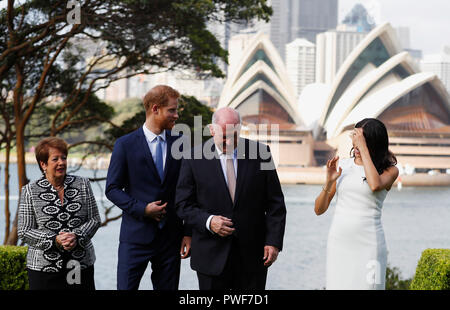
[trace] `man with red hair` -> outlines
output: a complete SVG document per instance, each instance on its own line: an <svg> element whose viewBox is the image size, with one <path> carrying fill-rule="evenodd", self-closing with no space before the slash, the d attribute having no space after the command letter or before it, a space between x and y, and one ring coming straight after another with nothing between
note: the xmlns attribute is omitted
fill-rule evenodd
<svg viewBox="0 0 450 310"><path fill-rule="evenodd" d="M152 281L154 290L178 290L180 268L180 258L185 258L189 256L191 239L190 232L183 227L183 222L176 214L174 206L175 192L180 166L180 160L176 160L170 152L172 144L180 136L172 136L170 131L178 118L177 112L179 93L171 87L164 85L156 85L144 96L143 103L146 113L146 120L142 127L131 133L121 137L116 141L107 174L106 193L107 198L120 208L123 212L120 236L118 268L117 275L117 289L122 290L136 290L150 260L152 267Z"/></svg>

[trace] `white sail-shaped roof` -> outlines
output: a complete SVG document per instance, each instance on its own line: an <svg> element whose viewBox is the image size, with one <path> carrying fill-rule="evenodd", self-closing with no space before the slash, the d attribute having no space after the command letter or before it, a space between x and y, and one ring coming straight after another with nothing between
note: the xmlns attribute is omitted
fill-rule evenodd
<svg viewBox="0 0 450 310"><path fill-rule="evenodd" d="M218 106L219 108L227 106L236 108L257 90L263 90L271 96L287 113L294 123L298 125L303 124L298 112L296 104L296 98L294 88L289 78L283 62L276 49L269 39L269 37L263 33L258 33L244 50L243 56L233 71L229 72L229 76L224 86Z"/></svg>
<svg viewBox="0 0 450 310"><path fill-rule="evenodd" d="M424 84L429 83L434 89L439 90L441 96L447 96L447 102L448 104L448 94L442 91L444 85L438 86L442 83L434 73L424 72L426 73L417 73L399 82L386 87L361 101L348 115L335 132L336 134L341 132L345 127L356 123L366 117L371 117L376 118L381 115L383 111L384 111L396 101L407 94L413 91ZM450 112L450 105L447 104L447 109Z"/></svg>
<svg viewBox="0 0 450 310"><path fill-rule="evenodd" d="M374 67L362 77L353 83L348 88L337 101L334 107L330 112L328 117L323 127L324 127L329 136L336 134L336 129L340 126L343 121L349 114L359 103L363 98L380 89L390 84L400 81L410 75L415 73L415 66L411 57L407 52L401 52L386 61L378 67Z"/></svg>
<svg viewBox="0 0 450 310"><path fill-rule="evenodd" d="M350 87L369 72L378 67L400 52L400 47L394 30L388 22L377 27L368 34L365 37L348 56L340 68L333 83L321 117L319 121L319 125L324 126L338 101L345 92Z"/></svg>

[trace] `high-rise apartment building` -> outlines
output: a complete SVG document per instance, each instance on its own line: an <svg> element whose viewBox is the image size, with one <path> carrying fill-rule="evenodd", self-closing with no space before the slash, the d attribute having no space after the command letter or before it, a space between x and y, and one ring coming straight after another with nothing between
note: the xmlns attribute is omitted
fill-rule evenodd
<svg viewBox="0 0 450 310"><path fill-rule="evenodd" d="M433 72L438 76L445 86L448 92L450 93L450 47L446 46L440 54L433 54L425 55L421 63L421 70L425 72Z"/></svg>
<svg viewBox="0 0 450 310"><path fill-rule="evenodd" d="M286 54L285 61L288 75L294 86L296 92L297 98L305 86L309 84L314 83L315 79L315 44L305 39L298 38L286 45Z"/></svg>
<svg viewBox="0 0 450 310"><path fill-rule="evenodd" d="M316 36L319 33L324 32L330 29L334 29L337 25L338 11L338 0L272 0L268 2L272 6L273 14L269 23L264 26L260 25L260 30L269 35L270 39L283 59L285 56L285 47L288 42L291 42L297 38L304 38L315 44Z"/></svg>
<svg viewBox="0 0 450 310"><path fill-rule="evenodd" d="M347 14L342 22L342 24L353 27L355 28L357 32L369 32L376 26L374 18L371 17L366 8L366 7L359 3L353 7L351 11Z"/></svg>
<svg viewBox="0 0 450 310"><path fill-rule="evenodd" d="M410 28L408 27L396 27L395 30L401 46L402 46L403 49L409 49L411 48L410 43Z"/></svg>
<svg viewBox="0 0 450 310"><path fill-rule="evenodd" d="M239 34L243 30L249 27L251 25L243 21L241 22L226 22L222 23L216 22L212 22L208 24L208 29L216 38L220 43L222 48L228 51L229 47L229 42L232 36ZM218 59L217 62L226 75L228 71L228 65L222 61Z"/></svg>
<svg viewBox="0 0 450 310"><path fill-rule="evenodd" d="M340 26L335 30L328 31L317 35L316 44L316 77L315 79L317 83L331 83L340 67L350 53L363 39L367 33L348 30L349 26L346 26L344 31Z"/></svg>

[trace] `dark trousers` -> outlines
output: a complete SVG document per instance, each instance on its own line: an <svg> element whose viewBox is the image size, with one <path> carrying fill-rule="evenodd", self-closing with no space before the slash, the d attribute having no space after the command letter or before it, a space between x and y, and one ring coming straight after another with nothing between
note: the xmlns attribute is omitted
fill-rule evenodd
<svg viewBox="0 0 450 310"><path fill-rule="evenodd" d="M120 242L119 247L119 256L117 274L117 290L138 290L140 282L149 262L151 262L152 273L151 278L154 290L178 290L180 271L181 260L180 256L181 240L170 241L162 232L161 234L155 237L151 244L147 245L143 245L124 242Z"/></svg>
<svg viewBox="0 0 450 310"><path fill-rule="evenodd" d="M259 272L249 272L243 267L241 255L236 239L234 239L226 264L222 273L217 276L208 275L197 272L200 290L228 290L232 289L257 290L264 290L267 276L267 268L265 268Z"/></svg>
<svg viewBox="0 0 450 310"><path fill-rule="evenodd" d="M27 269L29 282L29 289L32 290L95 290L94 273L94 265L89 267L81 270L80 277L80 284L75 283L69 284L67 280L67 276L68 270L64 270L60 272L44 272Z"/></svg>

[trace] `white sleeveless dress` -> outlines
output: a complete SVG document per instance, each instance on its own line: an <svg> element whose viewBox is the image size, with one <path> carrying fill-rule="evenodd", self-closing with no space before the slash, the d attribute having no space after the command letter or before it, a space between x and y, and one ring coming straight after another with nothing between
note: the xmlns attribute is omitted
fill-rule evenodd
<svg viewBox="0 0 450 310"><path fill-rule="evenodd" d="M387 259L387 249L381 219L382 206L388 190L372 192L365 178L364 167L355 164L353 158L339 160L339 165L343 170L336 183L336 196L337 202L334 216L329 233L327 247L326 278L326 289L333 290L385 290L385 279Z"/></svg>

